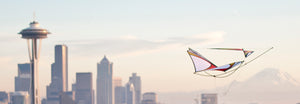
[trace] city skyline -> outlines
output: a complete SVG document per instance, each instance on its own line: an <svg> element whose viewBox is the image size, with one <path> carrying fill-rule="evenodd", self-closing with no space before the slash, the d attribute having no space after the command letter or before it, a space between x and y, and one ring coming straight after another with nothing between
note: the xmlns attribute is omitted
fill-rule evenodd
<svg viewBox="0 0 300 104"><path fill-rule="evenodd" d="M64 44L65 45L55 45L54 51L55 51L54 58L55 56L55 61L51 65L51 83L46 87L47 91L46 98L41 99L42 104L59 104L63 102L73 103L75 102L84 104L88 103L90 104L94 104L96 100L94 97L96 96L93 89L92 72L76 72L76 83L72 83L72 91L67 90L68 68L68 46ZM141 80L140 76L137 76L137 73L132 73L132 76L128 77L128 82L126 85L122 85L122 79L119 77L113 76L113 63L108 60L105 55L99 63L98 62L98 67L97 82L99 89L98 91L99 97L97 97L100 101L104 99L109 99L112 101L105 101L101 103L109 103L114 104L114 102L125 103L129 99L130 104L137 104L142 101L140 96L141 94ZM15 77L15 92L9 92L12 93L17 93L21 91L29 93L30 81L30 75L31 77L30 68L30 64L28 63L17 64L18 68L18 76ZM118 95L117 99L113 98L116 96L113 94L120 94L121 96ZM128 94L132 97L127 98ZM3 101L5 102L5 97L3 97ZM118 91L114 91L115 87Z"/></svg>
<svg viewBox="0 0 300 104"><path fill-rule="evenodd" d="M2 48L0 55L1 69L0 79L8 79L0 82L7 84L0 88L0 90L10 91L14 91L14 76L17 76L17 63L28 63L28 55L25 40L20 39L18 32L29 24L27 23L32 21L32 12L36 11L36 18L43 28L50 29L53 35L43 42L39 67L41 97L45 97L46 88L43 87L50 83L51 64L54 60L53 53L53 47L57 44L68 44L69 54L69 76L69 88L75 81L75 72L92 72L94 84L96 82L97 62L106 54L114 64L114 75L126 79L134 72L143 77L143 87L142 92L181 92L192 91L211 88L214 84L214 79L193 75L194 68L186 52L187 47L192 48L206 56L210 59L216 57L212 54L219 54L217 58L213 59L218 65L227 64L222 62L227 61L233 57L223 53L212 52L206 48L217 47L235 47L251 49L258 53L270 47L274 47L274 50L245 67L238 73L233 74L233 76L226 79L218 79L218 86L226 85L231 82L234 78L238 77L237 80L244 80L258 72L266 68L275 68L284 70L292 75L299 81L300 77L296 74L300 72L298 62L300 49L297 48L300 32L298 29L300 12L299 1L292 0L288 1L255 0L253 1L197 1L193 0L181 1L162 0L146 1L74 1L70 2L66 1L48 1L46 2L36 1L32 3L22 0L17 3L10 1L1 1L0 5L2 9L0 10L3 14L0 18L0 45ZM124 79L122 83L127 83ZM92 87L95 89L96 84ZM165 84L166 80L169 84Z"/></svg>

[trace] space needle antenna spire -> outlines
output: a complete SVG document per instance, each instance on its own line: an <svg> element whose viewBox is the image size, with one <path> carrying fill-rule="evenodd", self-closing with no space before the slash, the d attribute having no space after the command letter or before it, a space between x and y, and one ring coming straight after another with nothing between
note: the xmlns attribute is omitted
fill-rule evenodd
<svg viewBox="0 0 300 104"><path fill-rule="evenodd" d="M40 104L39 93L39 89L38 84L39 86L38 79L38 70L39 52L40 54L39 50L41 49L41 44L40 44L42 39L47 38L47 35L51 33L46 29L41 28L39 23L36 21L35 20L35 12L33 15L33 22L31 22L29 27L24 29L20 32L18 33L22 35L22 38L27 39L28 49L30 60L31 74L30 93L31 100L31 104ZM31 45L30 43L31 41ZM38 46L39 44L39 48Z"/></svg>
<svg viewBox="0 0 300 104"><path fill-rule="evenodd" d="M36 14L37 13L33 12L33 21L36 21Z"/></svg>

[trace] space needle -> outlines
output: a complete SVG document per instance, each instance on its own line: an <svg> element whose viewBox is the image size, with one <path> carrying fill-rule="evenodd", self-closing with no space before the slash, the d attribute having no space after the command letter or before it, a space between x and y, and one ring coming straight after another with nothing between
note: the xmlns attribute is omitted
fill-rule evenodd
<svg viewBox="0 0 300 104"><path fill-rule="evenodd" d="M20 32L18 33L22 35L22 38L27 40L28 49L30 62L31 70L31 79L30 86L31 104L40 104L39 94L38 81L38 65L39 57L41 46L41 40L45 38L47 38L47 34L51 34L50 33L48 30L41 28L38 22L36 21L32 21L34 22L31 22L29 27L24 29ZM31 41L31 46L30 44Z"/></svg>

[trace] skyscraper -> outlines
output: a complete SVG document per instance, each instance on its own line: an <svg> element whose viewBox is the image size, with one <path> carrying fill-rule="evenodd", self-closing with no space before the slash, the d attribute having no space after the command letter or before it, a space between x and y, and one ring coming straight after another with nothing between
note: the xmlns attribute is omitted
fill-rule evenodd
<svg viewBox="0 0 300 104"><path fill-rule="evenodd" d="M60 100L60 104L77 104L75 102L75 98L74 97L75 93L72 91L68 92L64 92L60 93L60 98L59 96Z"/></svg>
<svg viewBox="0 0 300 104"><path fill-rule="evenodd" d="M92 88L93 85L92 84L93 80L92 82L92 73L76 73L76 82L75 86L76 84L75 98L76 104L94 104L94 92Z"/></svg>
<svg viewBox="0 0 300 104"><path fill-rule="evenodd" d="M112 84L113 72L113 67L112 69L113 64L104 56L104 57L101 61L101 62L97 64L97 104L113 104L113 88Z"/></svg>
<svg viewBox="0 0 300 104"><path fill-rule="evenodd" d="M64 92L68 91L68 50L66 45L56 45L55 48L55 61L51 66L51 82L49 86L47 86L47 101L48 103L51 99L52 101L50 102L54 102L59 103L59 96L60 92Z"/></svg>
<svg viewBox="0 0 300 104"><path fill-rule="evenodd" d="M11 104L29 104L29 95L27 91L16 91L18 92L13 92L11 95Z"/></svg>
<svg viewBox="0 0 300 104"><path fill-rule="evenodd" d="M114 104L126 104L126 95L125 91L126 93L126 89L123 85L122 87L122 79L119 77L114 77L113 79L114 97Z"/></svg>
<svg viewBox="0 0 300 104"><path fill-rule="evenodd" d="M142 104L156 104L157 102L157 98L156 93L152 92L148 92L143 94L143 99L141 103Z"/></svg>
<svg viewBox="0 0 300 104"><path fill-rule="evenodd" d="M121 86L122 86L122 78L118 77L113 77L113 85L114 87Z"/></svg>
<svg viewBox="0 0 300 104"><path fill-rule="evenodd" d="M0 91L0 104L9 104L10 102L10 98L9 93L2 91Z"/></svg>
<svg viewBox="0 0 300 104"><path fill-rule="evenodd" d="M135 98L136 98L135 95L135 89L133 84L129 82L129 83L126 84L126 104L136 104L135 101L136 101Z"/></svg>
<svg viewBox="0 0 300 104"><path fill-rule="evenodd" d="M31 75L30 72L31 68L30 67L30 63L25 63L23 64L18 64L18 76L15 77L15 91L27 91L29 94L30 86Z"/></svg>
<svg viewBox="0 0 300 104"><path fill-rule="evenodd" d="M126 88L122 86L116 86L114 90L115 90L114 93L115 91L114 95L115 99L114 97L115 101L114 103L117 104L126 104Z"/></svg>
<svg viewBox="0 0 300 104"><path fill-rule="evenodd" d="M134 90L135 94L135 104L140 104L141 100L141 80L140 76L137 76L136 73L132 73L132 75L129 79L129 82L133 84L134 88L135 92Z"/></svg>
<svg viewBox="0 0 300 104"><path fill-rule="evenodd" d="M56 45L55 48L55 63L52 64L52 75L53 73L52 78L53 80L57 80L58 86L59 84L58 90L63 91L68 91L68 49L66 45Z"/></svg>
<svg viewBox="0 0 300 104"><path fill-rule="evenodd" d="M201 97L201 104L218 104L217 101L217 94L211 93L204 93L206 94L202 94Z"/></svg>

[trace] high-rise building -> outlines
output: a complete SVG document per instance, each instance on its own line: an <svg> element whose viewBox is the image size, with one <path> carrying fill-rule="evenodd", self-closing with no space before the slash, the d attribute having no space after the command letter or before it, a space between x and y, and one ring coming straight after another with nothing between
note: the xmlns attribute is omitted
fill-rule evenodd
<svg viewBox="0 0 300 104"><path fill-rule="evenodd" d="M76 83L75 98L76 104L94 104L94 92L92 88L93 85L92 84L93 80L92 82L92 73L76 73Z"/></svg>
<svg viewBox="0 0 300 104"><path fill-rule="evenodd" d="M0 104L9 104L10 102L10 98L9 93L2 91L0 91Z"/></svg>
<svg viewBox="0 0 300 104"><path fill-rule="evenodd" d="M30 104L29 101L29 95L27 91L19 91L11 93L11 104Z"/></svg>
<svg viewBox="0 0 300 104"><path fill-rule="evenodd" d="M114 93L114 104L126 104L126 95L125 90L127 89L123 86L122 85L122 79L119 77L114 77L113 80L113 84L114 88L113 86L114 90L113 89Z"/></svg>
<svg viewBox="0 0 300 104"><path fill-rule="evenodd" d="M132 75L129 79L129 82L133 84L135 91L135 102L136 104L140 104L141 100L141 79L139 75L138 77L136 73L132 73Z"/></svg>
<svg viewBox="0 0 300 104"><path fill-rule="evenodd" d="M58 90L60 91L64 91L62 92L68 91L68 49L66 45L56 45L55 48L55 61L52 65L52 80L57 80L58 86L59 84Z"/></svg>
<svg viewBox="0 0 300 104"><path fill-rule="evenodd" d="M113 64L104 56L104 57L101 61L101 62L97 64L97 104L113 104L113 88L112 84L113 72L113 67L112 69Z"/></svg>
<svg viewBox="0 0 300 104"><path fill-rule="evenodd" d="M55 61L51 66L51 82L49 86L47 86L47 102L52 102L52 103L56 102L55 104L59 103L59 95L61 92L65 92L68 91L68 50L66 45L56 45L55 48Z"/></svg>
<svg viewBox="0 0 300 104"><path fill-rule="evenodd" d="M121 86L122 86L122 78L118 77L113 77L113 85L114 87Z"/></svg>
<svg viewBox="0 0 300 104"><path fill-rule="evenodd" d="M41 100L41 104L47 104L47 100L48 99L44 98Z"/></svg>
<svg viewBox="0 0 300 104"><path fill-rule="evenodd" d="M213 93L207 93L205 94L201 94L201 104L217 104L217 94Z"/></svg>
<svg viewBox="0 0 300 104"><path fill-rule="evenodd" d="M75 93L76 89L76 83L75 83L73 84L72 85L72 91L74 91Z"/></svg>
<svg viewBox="0 0 300 104"><path fill-rule="evenodd" d="M76 104L75 101L75 93L72 91L68 92L64 92L60 93L60 98L59 96L60 100L60 104Z"/></svg>
<svg viewBox="0 0 300 104"><path fill-rule="evenodd" d="M68 91L63 93L65 94L70 98L75 101L75 91Z"/></svg>
<svg viewBox="0 0 300 104"><path fill-rule="evenodd" d="M27 91L29 94L31 77L30 69L31 71L30 63L26 63L22 64L18 64L18 76L15 77L15 91Z"/></svg>
<svg viewBox="0 0 300 104"><path fill-rule="evenodd" d="M135 101L136 101L135 98L136 98L135 95L135 89L133 84L129 82L129 83L126 84L126 104L136 104Z"/></svg>
<svg viewBox="0 0 300 104"><path fill-rule="evenodd" d="M116 86L114 90L114 96L115 102L113 103L118 104L126 104L126 88L122 86Z"/></svg>
<svg viewBox="0 0 300 104"><path fill-rule="evenodd" d="M157 104L157 97L156 93L152 92L148 92L143 94L143 99L141 103L142 104Z"/></svg>

